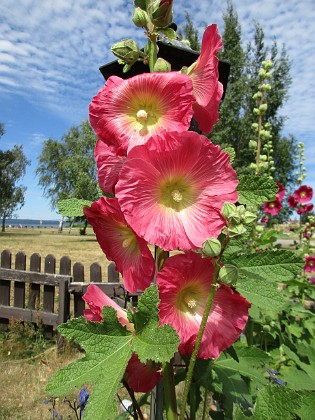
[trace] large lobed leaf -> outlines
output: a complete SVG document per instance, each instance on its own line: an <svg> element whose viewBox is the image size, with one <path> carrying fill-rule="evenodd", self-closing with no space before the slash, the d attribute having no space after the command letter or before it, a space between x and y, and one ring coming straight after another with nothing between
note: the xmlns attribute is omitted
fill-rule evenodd
<svg viewBox="0 0 315 420"><path fill-rule="evenodd" d="M254 205L258 205L275 199L275 196L279 188L273 180L266 176L244 175L239 177L240 181L237 188L238 196L238 200L240 204Z"/></svg>
<svg viewBox="0 0 315 420"><path fill-rule="evenodd" d="M83 384L94 384L93 389L85 413L85 419L101 420L105 418L109 419L114 418L117 414L117 405L115 401L115 397L121 380L124 374L128 362L132 354L130 343L132 335L107 335L108 330L104 329L102 323L96 323L88 322L83 318L78 318L70 321L60 327L61 333L68 339L74 339L88 352L85 357L74 362L57 372L50 381L46 389L51 395L60 395L65 393L76 386L80 387Z"/></svg>
<svg viewBox="0 0 315 420"><path fill-rule="evenodd" d="M133 315L135 324L136 334L132 341L133 349L138 355L140 360L145 363L149 359L158 362L168 362L177 350L180 342L179 338L173 327L169 325L165 325L159 326L158 307L159 299L157 286L153 285L145 290L137 305L138 311Z"/></svg>
<svg viewBox="0 0 315 420"><path fill-rule="evenodd" d="M269 251L252 254L246 254L238 256L232 263L234 265L239 268L239 274L244 276L252 280L256 278L270 282L281 282L287 280L294 279L296 275L300 274L305 262L303 258L290 251L281 250L279 251Z"/></svg>

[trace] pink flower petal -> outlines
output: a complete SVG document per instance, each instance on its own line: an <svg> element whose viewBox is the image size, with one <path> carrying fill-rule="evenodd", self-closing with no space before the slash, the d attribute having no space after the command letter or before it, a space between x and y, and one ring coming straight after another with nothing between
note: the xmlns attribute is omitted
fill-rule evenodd
<svg viewBox="0 0 315 420"><path fill-rule="evenodd" d="M157 275L157 283L159 287L159 314L161 324L169 324L173 326L179 335L181 342L179 349L183 354L191 354L199 330L202 317L211 286L214 270L213 262L209 259L204 259L198 254L189 252L170 257L166 262L163 268ZM209 315L204 335L198 356L202 358L213 358L218 357L221 351L233 344L245 327L248 317L248 309L250 305L245 298L226 286L221 286L216 292L211 311Z"/></svg>
<svg viewBox="0 0 315 420"><path fill-rule="evenodd" d="M277 198L275 201L269 202L265 202L264 205L264 212L273 215L277 215L282 208L282 203Z"/></svg>
<svg viewBox="0 0 315 420"><path fill-rule="evenodd" d="M126 311L125 311L115 302L111 299L96 285L90 284L87 289L87 292L81 298L89 305L90 309L86 309L84 312L84 316L87 320L97 322L102 322L103 319L102 314L102 310L104 306L108 306L113 308L117 313L118 319L120 323L124 326L129 326L131 325L128 320Z"/></svg>
<svg viewBox="0 0 315 420"><path fill-rule="evenodd" d="M280 201L282 201L285 195L286 191L282 183L276 182L278 183L276 183L279 188L278 193L277 191L276 198Z"/></svg>
<svg viewBox="0 0 315 420"><path fill-rule="evenodd" d="M98 201L94 202L90 208L84 207L84 213L87 218L89 223L92 225L98 241L107 258L115 262L117 271L121 273L123 277L125 287L129 292L134 293L138 290L143 290L149 286L153 278L155 270L155 264L154 259L144 240L138 237L132 229L127 224L119 206L117 199L109 199L105 197L101 197Z"/></svg>
<svg viewBox="0 0 315 420"><path fill-rule="evenodd" d="M297 200L298 204L303 204L307 202L312 200L313 195L313 191L311 187L304 185L302 185L295 191L293 195L296 200Z"/></svg>
<svg viewBox="0 0 315 420"><path fill-rule="evenodd" d="M105 85L94 98L90 106L90 122L97 135L104 141L126 152L136 145L143 144L153 135L162 131L185 130L189 128L193 112L192 107L195 100L192 91L192 81L187 75L172 72L168 73L146 73L124 80L114 76L110 77Z"/></svg>
<svg viewBox="0 0 315 420"><path fill-rule="evenodd" d="M219 212L225 201L233 202L237 201L236 187L238 183L235 172L229 163L229 155L221 151L220 147L214 145L205 137L193 132L171 132L158 136L154 136L144 145L136 147L128 154L125 164L121 170L116 188L116 196L127 221L137 234L150 243L156 244L165 250L170 250L178 248L185 250L200 247L207 238L218 236L226 223Z"/></svg>
<svg viewBox="0 0 315 420"><path fill-rule="evenodd" d="M103 192L114 194L114 188L117 182L119 173L122 166L126 158L125 156L118 156L114 153L110 147L101 140L98 140L96 144L95 151L95 159L97 164L98 172L97 171L99 185Z"/></svg>

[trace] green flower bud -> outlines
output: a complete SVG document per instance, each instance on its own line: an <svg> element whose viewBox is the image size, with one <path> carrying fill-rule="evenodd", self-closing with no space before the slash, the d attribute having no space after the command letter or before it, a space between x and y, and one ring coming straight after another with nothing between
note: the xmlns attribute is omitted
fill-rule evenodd
<svg viewBox="0 0 315 420"><path fill-rule="evenodd" d="M257 147L257 141L253 140L250 140L249 143L249 147L250 149L254 149L254 151Z"/></svg>
<svg viewBox="0 0 315 420"><path fill-rule="evenodd" d="M273 62L271 60L267 60L262 62L262 67L266 70L270 70L273 66Z"/></svg>
<svg viewBox="0 0 315 420"><path fill-rule="evenodd" d="M261 104L259 107L259 111L264 112L267 110L267 104Z"/></svg>
<svg viewBox="0 0 315 420"><path fill-rule="evenodd" d="M167 26L172 23L173 15L172 7L173 5L173 0L149 0L147 6L147 11L150 17L153 24L157 27L163 28Z"/></svg>
<svg viewBox="0 0 315 420"><path fill-rule="evenodd" d="M262 93L260 92L258 92L253 95L253 99L258 100L262 98Z"/></svg>
<svg viewBox="0 0 315 420"><path fill-rule="evenodd" d="M249 166L250 168L256 170L257 168L257 164L253 163L252 162Z"/></svg>
<svg viewBox="0 0 315 420"><path fill-rule="evenodd" d="M253 123L252 126L252 128L257 129L258 129L258 123Z"/></svg>
<svg viewBox="0 0 315 420"><path fill-rule="evenodd" d="M253 113L259 115L260 113L259 109L258 108L254 108L253 111Z"/></svg>
<svg viewBox="0 0 315 420"><path fill-rule="evenodd" d="M135 63L139 58L140 52L139 48L136 42L130 39L124 39L114 44L111 49L114 54L121 60L125 63L131 65Z"/></svg>
<svg viewBox="0 0 315 420"><path fill-rule="evenodd" d="M264 79L266 74L266 71L264 69L260 69L258 73L259 77L262 79Z"/></svg>
<svg viewBox="0 0 315 420"><path fill-rule="evenodd" d="M275 321L271 321L270 324L271 328L275 328L276 326L276 322Z"/></svg>
<svg viewBox="0 0 315 420"><path fill-rule="evenodd" d="M264 325L263 328L263 332L266 332L267 333L271 331L271 329L269 325Z"/></svg>
<svg viewBox="0 0 315 420"><path fill-rule="evenodd" d="M219 274L219 282L222 284L228 285L230 286L235 285L238 277L238 270L236 266L229 264L227 264L222 267L221 268Z"/></svg>
<svg viewBox="0 0 315 420"><path fill-rule="evenodd" d="M257 217L256 214L252 213L248 211L246 211L243 219L244 224L249 224L256 220Z"/></svg>
<svg viewBox="0 0 315 420"><path fill-rule="evenodd" d="M260 155L260 160L264 162L267 161L267 155Z"/></svg>
<svg viewBox="0 0 315 420"><path fill-rule="evenodd" d="M133 13L132 20L137 27L147 27L147 26L149 19L147 14L145 10L143 10L139 7L135 8Z"/></svg>
<svg viewBox="0 0 315 420"><path fill-rule="evenodd" d="M221 251L221 244L219 240L215 238L211 238L207 240L202 244L202 252L203 256L208 257L214 257L219 255Z"/></svg>
<svg viewBox="0 0 315 420"><path fill-rule="evenodd" d="M154 66L154 72L167 72L171 71L171 65L169 62L162 58L158 58Z"/></svg>
<svg viewBox="0 0 315 420"><path fill-rule="evenodd" d="M232 216L236 214L236 207L233 203L225 202L222 208L221 213L224 218L229 221L230 219L231 221Z"/></svg>
<svg viewBox="0 0 315 420"><path fill-rule="evenodd" d="M229 231L230 237L234 237L239 236L245 233L246 232L246 228L241 224L237 225L230 228L229 227Z"/></svg>
<svg viewBox="0 0 315 420"><path fill-rule="evenodd" d="M271 73L270 72L266 72L265 74L265 78L268 79L272 78L271 77Z"/></svg>
<svg viewBox="0 0 315 420"><path fill-rule="evenodd" d="M264 229L262 226L258 225L257 224L256 228L255 228L258 233L262 233Z"/></svg>

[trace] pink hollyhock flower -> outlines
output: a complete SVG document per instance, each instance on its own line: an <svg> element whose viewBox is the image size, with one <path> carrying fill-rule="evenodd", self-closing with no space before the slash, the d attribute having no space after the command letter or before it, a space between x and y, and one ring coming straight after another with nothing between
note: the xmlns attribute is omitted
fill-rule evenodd
<svg viewBox="0 0 315 420"><path fill-rule="evenodd" d="M109 306L113 308L117 312L117 316L119 321L121 325L125 326L129 331L133 331L133 325L128 320L126 311L121 308L118 304L111 299L96 285L90 284L87 289L86 293L81 298L89 305L89 309L84 309L84 316L88 321L99 322L103 321L102 312L103 306Z"/></svg>
<svg viewBox="0 0 315 420"><path fill-rule="evenodd" d="M264 224L268 223L269 218L267 217L269 216L263 216L260 221L263 225Z"/></svg>
<svg viewBox="0 0 315 420"><path fill-rule="evenodd" d="M170 72L161 73L144 73L125 80L115 76L111 76L103 87L93 99L90 105L90 122L97 136L108 144L112 144L117 148L126 152L136 145L144 144L150 137L163 131L188 130L193 113L192 106L195 100L192 91L192 81L187 75Z"/></svg>
<svg viewBox="0 0 315 420"><path fill-rule="evenodd" d="M225 221L220 213L224 202L236 202L238 197L236 187L238 183L235 172L229 163L229 155L223 152L219 146L215 146L205 137L194 132L173 132L154 136L144 145L136 147L130 151L120 173L118 182L115 189L117 198L127 221L137 234L150 243L155 244L165 250L170 250L178 248L185 250L199 248L208 237L217 237L225 225Z"/></svg>
<svg viewBox="0 0 315 420"><path fill-rule="evenodd" d="M297 210L297 214L305 214L311 212L313 209L313 204L309 203L308 203L304 205L301 205Z"/></svg>
<svg viewBox="0 0 315 420"><path fill-rule="evenodd" d="M315 285L315 278L310 277L309 279L308 279L311 284Z"/></svg>
<svg viewBox="0 0 315 420"><path fill-rule="evenodd" d="M265 202L264 205L264 212L273 215L277 215L282 208L282 203L277 198L275 201L269 202Z"/></svg>
<svg viewBox="0 0 315 420"><path fill-rule="evenodd" d="M276 198L280 201L282 201L285 195L286 191L282 183L276 182L278 183L276 183L279 188L278 192L276 194Z"/></svg>
<svg viewBox="0 0 315 420"><path fill-rule="evenodd" d="M315 272L315 256L306 256L305 258L305 262L304 271L307 272Z"/></svg>
<svg viewBox="0 0 315 420"><path fill-rule="evenodd" d="M159 311L160 323L172 325L179 335L181 342L178 350L183 354L191 354L199 329L204 310L211 286L214 270L213 262L209 259L203 259L200 255L193 252L189 252L185 254L178 254L167 259L163 268L157 275L157 282L159 289ZM217 289L202 340L198 356L205 359L218 357L221 351L233 344L245 327L248 317L248 310L251 305L245 298L227 286L222 285Z"/></svg>
<svg viewBox="0 0 315 420"><path fill-rule="evenodd" d="M137 354L134 352L127 366L125 374L125 378L129 386L136 392L143 392L145 393L151 391L162 378L162 371L161 366L157 364L152 361L149 361L145 364L140 361Z"/></svg>
<svg viewBox="0 0 315 420"><path fill-rule="evenodd" d="M124 162L126 157L117 155L112 149L111 147L101 140L98 140L96 144L94 154L98 170L97 172L99 185L103 192L114 194L114 188L117 182L119 173L122 166Z"/></svg>
<svg viewBox="0 0 315 420"><path fill-rule="evenodd" d="M158 383L162 375L160 366L151 361L149 361L145 364L140 361L136 353L134 353L128 363L125 374L125 379L130 387L131 387L137 392L148 392ZM84 311L84 316L88 321L99 322L103 321L102 312L103 306L109 306L115 309L120 324L126 327L130 332L134 332L134 325L128 321L126 310L124 310L111 299L97 286L92 284L88 286L87 291L82 298L90 307Z"/></svg>
<svg viewBox="0 0 315 420"><path fill-rule="evenodd" d="M292 195L290 196L289 196L287 200L288 202L289 207L293 209L295 209L297 207L298 203L297 199Z"/></svg>
<svg viewBox="0 0 315 420"><path fill-rule="evenodd" d="M115 262L117 271L121 273L123 278L125 287L129 292L133 293L137 291L146 289L150 284L153 278L155 270L155 264L154 259L144 240L138 237L132 229L128 225L120 209L117 199L115 198L110 199L102 196L100 199L92 204L90 208L84 207L84 213L90 225L92 225L98 241L107 258Z"/></svg>
<svg viewBox="0 0 315 420"><path fill-rule="evenodd" d="M196 101L193 106L194 113L194 117L198 123L200 130L208 134L219 117L218 109L223 92L223 86L218 80L219 75L218 68L219 61L216 54L222 46L222 41L218 31L217 25L214 24L207 27L204 33L202 40L201 52L199 57L187 70L187 74L191 77L193 84L193 90Z"/></svg>
<svg viewBox="0 0 315 420"><path fill-rule="evenodd" d="M312 200L313 195L313 191L312 188L305 185L302 185L295 191L293 195L296 199L299 204L302 204Z"/></svg>

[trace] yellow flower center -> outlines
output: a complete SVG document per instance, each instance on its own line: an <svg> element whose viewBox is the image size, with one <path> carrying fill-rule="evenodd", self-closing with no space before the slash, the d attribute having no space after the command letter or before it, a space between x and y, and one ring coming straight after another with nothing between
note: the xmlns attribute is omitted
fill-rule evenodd
<svg viewBox="0 0 315 420"><path fill-rule="evenodd" d="M303 192L300 192L300 197L304 198L306 195L305 191L301 191Z"/></svg>
<svg viewBox="0 0 315 420"><path fill-rule="evenodd" d="M272 202L269 206L271 209L275 207L275 206Z"/></svg>
<svg viewBox="0 0 315 420"><path fill-rule="evenodd" d="M313 266L314 264L314 262L313 261L309 261L309 264L308 262L309 266Z"/></svg>
<svg viewBox="0 0 315 420"><path fill-rule="evenodd" d="M202 314L206 302L207 296L198 283L198 281L194 281L189 284L180 291L176 299L176 303L175 304L178 310L179 310L185 314L194 316L199 313Z"/></svg>
<svg viewBox="0 0 315 420"><path fill-rule="evenodd" d="M138 121L140 122L144 122L148 120L148 115L146 111L142 109L138 111L136 115Z"/></svg>
<svg viewBox="0 0 315 420"><path fill-rule="evenodd" d="M180 177L164 180L161 182L158 193L158 200L160 204L168 208L172 209L176 211L180 211L188 207L193 204L196 200L197 196L197 192L190 181L186 177L182 176Z"/></svg>
<svg viewBox="0 0 315 420"><path fill-rule="evenodd" d="M133 253L133 252L137 252L139 249L135 233L131 230L131 228L125 226L121 226L119 230L121 239L122 241L121 243L123 248L128 250Z"/></svg>

